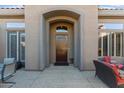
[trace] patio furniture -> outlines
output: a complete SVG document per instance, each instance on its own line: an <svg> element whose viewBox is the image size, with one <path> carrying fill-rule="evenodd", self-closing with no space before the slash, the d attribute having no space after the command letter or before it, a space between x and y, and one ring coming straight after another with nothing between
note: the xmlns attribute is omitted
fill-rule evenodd
<svg viewBox="0 0 124 93"><path fill-rule="evenodd" d="M113 88L120 87L124 87L124 78L122 77L121 76L116 65L107 63L108 62L104 62L99 60L93 60L96 70L95 76L97 76L106 84L110 87Z"/></svg>
<svg viewBox="0 0 124 93"><path fill-rule="evenodd" d="M16 71L16 66L15 59L13 58L4 58L4 62L0 64L0 77L1 83L10 83L14 84L16 82L6 82L6 80L13 76Z"/></svg>
<svg viewBox="0 0 124 93"><path fill-rule="evenodd" d="M103 61L110 64L114 64L120 69L124 69L124 65L119 63L115 60L113 60L112 61L111 56L104 56L103 59Z"/></svg>

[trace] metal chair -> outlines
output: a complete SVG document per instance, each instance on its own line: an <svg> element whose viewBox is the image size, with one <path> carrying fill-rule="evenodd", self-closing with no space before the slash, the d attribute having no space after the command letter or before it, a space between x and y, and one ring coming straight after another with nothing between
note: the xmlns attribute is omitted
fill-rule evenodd
<svg viewBox="0 0 124 93"><path fill-rule="evenodd" d="M16 63L14 58L4 58L4 62L0 64L0 77L1 83L4 83L15 84L15 82L6 82L6 80L13 76L16 72Z"/></svg>

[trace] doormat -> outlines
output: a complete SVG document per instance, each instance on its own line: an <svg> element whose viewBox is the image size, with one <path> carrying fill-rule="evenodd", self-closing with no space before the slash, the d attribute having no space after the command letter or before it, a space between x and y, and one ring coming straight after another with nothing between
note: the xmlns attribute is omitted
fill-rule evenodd
<svg viewBox="0 0 124 93"><path fill-rule="evenodd" d="M57 62L53 65L58 66L69 66L69 63L65 62Z"/></svg>

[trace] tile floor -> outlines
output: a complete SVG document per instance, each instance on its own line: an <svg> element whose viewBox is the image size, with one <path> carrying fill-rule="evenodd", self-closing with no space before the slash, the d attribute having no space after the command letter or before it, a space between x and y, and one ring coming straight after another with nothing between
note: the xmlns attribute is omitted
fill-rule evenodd
<svg viewBox="0 0 124 93"><path fill-rule="evenodd" d="M16 82L17 83L12 86L14 88L105 88L107 87L100 79L96 77L96 78L94 77L95 71L80 71L76 68L72 66L51 66L47 68L43 71L25 71L22 69L17 71L17 73L13 76L15 77L10 78L8 81ZM10 87L10 85L7 85L9 86L3 84L3 85L0 86L3 87Z"/></svg>

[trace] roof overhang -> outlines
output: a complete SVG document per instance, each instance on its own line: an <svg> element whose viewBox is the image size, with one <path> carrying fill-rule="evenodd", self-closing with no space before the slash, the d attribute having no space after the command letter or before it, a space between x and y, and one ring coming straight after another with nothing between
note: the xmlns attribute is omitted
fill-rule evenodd
<svg viewBox="0 0 124 93"><path fill-rule="evenodd" d="M111 19L115 19L115 18L119 19L123 19L124 17L124 10L99 10L98 13L98 17L100 18Z"/></svg>
<svg viewBox="0 0 124 93"><path fill-rule="evenodd" d="M0 9L0 18L24 18L24 9Z"/></svg>

